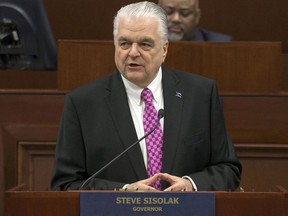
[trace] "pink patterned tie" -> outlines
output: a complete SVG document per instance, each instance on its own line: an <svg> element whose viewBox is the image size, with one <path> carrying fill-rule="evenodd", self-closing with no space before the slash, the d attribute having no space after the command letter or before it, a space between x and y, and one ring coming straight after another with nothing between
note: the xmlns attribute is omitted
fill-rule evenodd
<svg viewBox="0 0 288 216"><path fill-rule="evenodd" d="M148 163L147 168L148 176L150 177L157 173L161 172L162 164L162 155L163 135L162 130L160 125L160 123L156 129L155 129L153 133L146 137L146 143L148 155ZM144 130L145 134L149 132L157 123L158 119L158 115L156 110L153 104L153 96L151 91L147 88L146 88L142 91L141 95L141 99L145 102L145 107L143 116L143 120ZM161 188L161 184L159 179L153 186L155 188L160 190Z"/></svg>

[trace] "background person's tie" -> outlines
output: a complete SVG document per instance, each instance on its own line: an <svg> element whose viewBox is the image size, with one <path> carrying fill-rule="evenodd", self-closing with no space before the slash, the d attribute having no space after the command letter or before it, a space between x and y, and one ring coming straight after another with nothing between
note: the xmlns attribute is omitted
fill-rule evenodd
<svg viewBox="0 0 288 216"><path fill-rule="evenodd" d="M162 155L163 137L163 133L160 124L159 124L157 128L145 139L146 141L147 150L148 154L148 157L147 162L148 160L147 168L148 176L150 177L157 173L161 172L162 164ZM143 116L144 133L146 133L150 131L157 123L158 119L158 114L153 104L153 96L151 91L147 88L146 88L142 91L141 95L141 99L145 102L145 106ZM161 188L161 184L159 179L153 186L152 184L153 187L160 190Z"/></svg>

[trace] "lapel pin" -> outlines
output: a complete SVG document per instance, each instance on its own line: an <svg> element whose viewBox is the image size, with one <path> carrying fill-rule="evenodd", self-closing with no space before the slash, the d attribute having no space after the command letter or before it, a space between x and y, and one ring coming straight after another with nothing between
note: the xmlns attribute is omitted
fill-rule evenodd
<svg viewBox="0 0 288 216"><path fill-rule="evenodd" d="M179 98L182 98L182 93L178 92L176 92L175 96Z"/></svg>

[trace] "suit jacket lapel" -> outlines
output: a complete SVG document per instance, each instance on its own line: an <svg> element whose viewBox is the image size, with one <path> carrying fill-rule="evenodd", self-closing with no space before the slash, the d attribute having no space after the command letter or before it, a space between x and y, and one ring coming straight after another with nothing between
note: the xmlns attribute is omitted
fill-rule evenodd
<svg viewBox="0 0 288 216"><path fill-rule="evenodd" d="M119 139L123 145L123 150L129 147L133 143L138 140L128 103L127 96L123 82L119 72L117 72L112 75L112 79L107 88L110 93L108 96L106 101L111 113L112 117L114 121L115 127L119 134ZM141 150L139 145L136 145L126 153L130 160L131 164L133 167L136 175L138 179L147 178L147 173L144 162Z"/></svg>
<svg viewBox="0 0 288 216"><path fill-rule="evenodd" d="M164 103L164 108L165 112L164 121L164 134L163 157L163 172L172 173L173 165L175 158L177 147L179 142L179 138L181 122L183 118L182 114L183 102L183 98L184 94L183 89L180 84L180 82L173 72L168 69L163 67L163 81Z"/></svg>

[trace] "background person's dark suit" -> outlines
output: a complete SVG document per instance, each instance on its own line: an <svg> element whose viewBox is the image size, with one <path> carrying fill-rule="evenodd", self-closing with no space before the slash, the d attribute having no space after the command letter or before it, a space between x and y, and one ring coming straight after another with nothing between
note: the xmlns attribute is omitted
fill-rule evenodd
<svg viewBox="0 0 288 216"><path fill-rule="evenodd" d="M221 33L209 31L205 30L207 29L200 28L196 28L194 32L193 41L205 41L224 42L228 42L233 40L232 36L223 34Z"/></svg>
<svg viewBox="0 0 288 216"><path fill-rule="evenodd" d="M214 81L188 73L179 73L163 67L163 84L165 117L164 118L164 129L163 172L178 176L189 175L195 182L199 190L233 190L237 188L240 180L241 166L234 152L233 144L227 138L223 117L218 98L217 90ZM55 172L52 181L52 189L78 189L82 183L86 179L138 139L133 123L128 104L126 93L119 71L111 76L95 81L68 94L65 100L65 104L57 147L56 156ZM94 179L87 185L87 189L101 189L106 190L123 187L126 183L132 183L148 177L139 145L138 145L120 158L98 176L99 179ZM164 189L169 185L163 184Z"/></svg>

